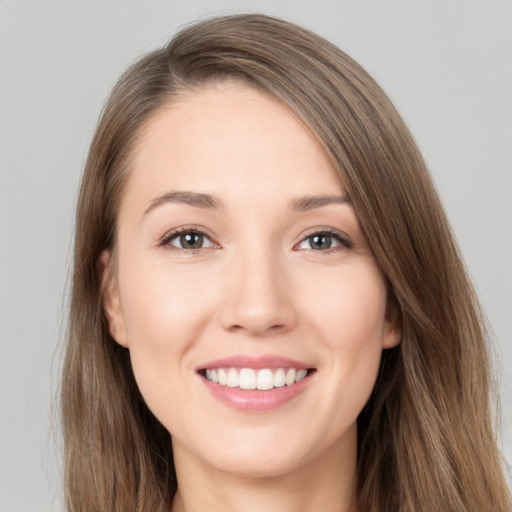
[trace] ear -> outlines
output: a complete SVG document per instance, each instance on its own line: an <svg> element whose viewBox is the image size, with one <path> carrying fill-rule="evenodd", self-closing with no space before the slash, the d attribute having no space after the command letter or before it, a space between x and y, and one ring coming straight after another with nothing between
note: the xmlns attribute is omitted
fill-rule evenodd
<svg viewBox="0 0 512 512"><path fill-rule="evenodd" d="M104 250L101 255L98 262L102 276L101 284L102 296L102 305L108 325L110 334L115 341L123 347L128 348L128 339L125 321L119 294L118 286L114 274L114 264L112 254L109 250Z"/></svg>
<svg viewBox="0 0 512 512"><path fill-rule="evenodd" d="M382 348L385 349L396 347L400 342L402 338L403 330L402 316L398 304L390 297L388 301L384 326L383 341Z"/></svg>

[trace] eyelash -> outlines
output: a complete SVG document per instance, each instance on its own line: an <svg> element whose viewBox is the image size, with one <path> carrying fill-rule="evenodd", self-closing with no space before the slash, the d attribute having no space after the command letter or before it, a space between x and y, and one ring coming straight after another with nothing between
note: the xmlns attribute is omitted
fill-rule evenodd
<svg viewBox="0 0 512 512"><path fill-rule="evenodd" d="M202 228L195 226L183 226L173 230L165 235L158 244L159 247L168 247L175 251L181 252L192 255L211 247L203 247L195 249L189 249L177 247L172 245L171 242L179 236L189 234L198 235L203 237L211 242L212 247L220 247L217 243L212 240L212 236Z"/></svg>
<svg viewBox="0 0 512 512"><path fill-rule="evenodd" d="M212 247L220 247L217 243L213 241L212 236L203 229L195 226L183 226L173 230L165 235L158 244L159 247L169 247L173 250L186 253L191 255ZM299 250L298 246L315 236L325 235L334 239L340 244L334 247L330 247L324 250L304 249L313 252L327 254L353 248L353 245L344 233L333 228L316 228L304 235L300 242L294 245L294 250ZM201 236L210 241L211 246L194 249L187 249L174 246L170 243L179 236L189 234Z"/></svg>
<svg viewBox="0 0 512 512"><path fill-rule="evenodd" d="M294 246L294 249L303 243L315 236L320 236L322 235L330 237L336 240L339 244L339 245L322 250L308 249L304 249L312 252L319 253L328 254L353 248L353 244L349 239L347 235L340 231L333 228L316 228L306 233L303 237L299 243Z"/></svg>

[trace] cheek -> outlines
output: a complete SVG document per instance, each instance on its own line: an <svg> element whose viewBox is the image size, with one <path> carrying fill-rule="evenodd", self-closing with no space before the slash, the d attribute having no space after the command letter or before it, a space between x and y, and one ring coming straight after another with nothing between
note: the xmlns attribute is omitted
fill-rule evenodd
<svg viewBox="0 0 512 512"><path fill-rule="evenodd" d="M372 266L366 266L362 268L348 267L336 274L331 275L325 286L315 292L309 290L304 293L307 307L324 336L325 341L334 351L338 350L357 351L368 346L377 345L380 349L384 334L387 296L386 289L384 281L378 270Z"/></svg>
<svg viewBox="0 0 512 512"><path fill-rule="evenodd" d="M309 308L311 321L319 331L322 347L331 361L327 369L332 386L333 400L343 400L343 406L338 411L351 411L346 417L355 417L363 408L373 389L378 372L382 351L382 347L386 326L386 310L387 294L384 281L377 269L371 267L362 272L348 270L332 281L325 294L310 294Z"/></svg>
<svg viewBox="0 0 512 512"><path fill-rule="evenodd" d="M121 297L130 346L134 348L140 345L160 351L164 350L179 351L181 346L189 339L194 331L199 325L200 317L197 312L204 310L211 301L205 294L204 277L191 275L188 271L173 270L167 265L157 262L150 264L146 263L138 267L143 271L136 271L137 265L127 264L124 270L125 278L120 274L120 282L124 283L121 293Z"/></svg>
<svg viewBox="0 0 512 512"><path fill-rule="evenodd" d="M189 355L198 339L205 317L205 309L211 308L212 299L205 296L200 283L193 279L183 277L183 273L173 273L159 265L152 267L146 265L142 273L128 267L119 270L131 279L119 279L125 285L121 290L121 299L126 326L130 356L135 377L141 392L150 408L159 416L158 411L166 411L169 407L169 402L175 399L170 391L178 386L190 372Z"/></svg>

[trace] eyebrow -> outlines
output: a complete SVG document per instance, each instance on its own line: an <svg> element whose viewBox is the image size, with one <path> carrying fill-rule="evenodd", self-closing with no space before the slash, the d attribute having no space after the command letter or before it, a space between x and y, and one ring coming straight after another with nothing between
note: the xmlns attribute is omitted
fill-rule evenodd
<svg viewBox="0 0 512 512"><path fill-rule="evenodd" d="M146 215L156 208L167 203L179 203L205 209L222 209L224 206L221 200L209 194L187 191L172 191L156 197L145 210L144 215ZM332 204L351 204L351 200L346 193L339 195L326 195L306 196L292 200L289 205L293 211L303 212L308 211Z"/></svg>
<svg viewBox="0 0 512 512"><path fill-rule="evenodd" d="M152 201L144 213L146 215L160 205L168 203L181 203L196 207L207 209L219 209L224 206L220 200L209 194L186 191L172 191L159 196Z"/></svg>
<svg viewBox="0 0 512 512"><path fill-rule="evenodd" d="M345 193L341 195L325 195L307 196L293 200L291 202L291 209L295 211L308 211L328 205L333 204L352 204L350 199L348 195Z"/></svg>

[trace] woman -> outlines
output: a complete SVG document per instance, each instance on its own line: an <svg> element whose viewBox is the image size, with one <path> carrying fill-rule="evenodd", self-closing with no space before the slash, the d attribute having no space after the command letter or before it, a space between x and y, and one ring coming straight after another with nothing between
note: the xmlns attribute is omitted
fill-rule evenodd
<svg viewBox="0 0 512 512"><path fill-rule="evenodd" d="M438 198L412 137L384 93L359 65L323 39L294 25L265 16L245 15L206 20L182 31L165 47L142 58L120 80L107 103L89 152L78 205L72 304L62 400L66 449L66 491L69 510L193 510L452 511L506 511L511 506L490 421L488 363L482 318Z"/></svg>

